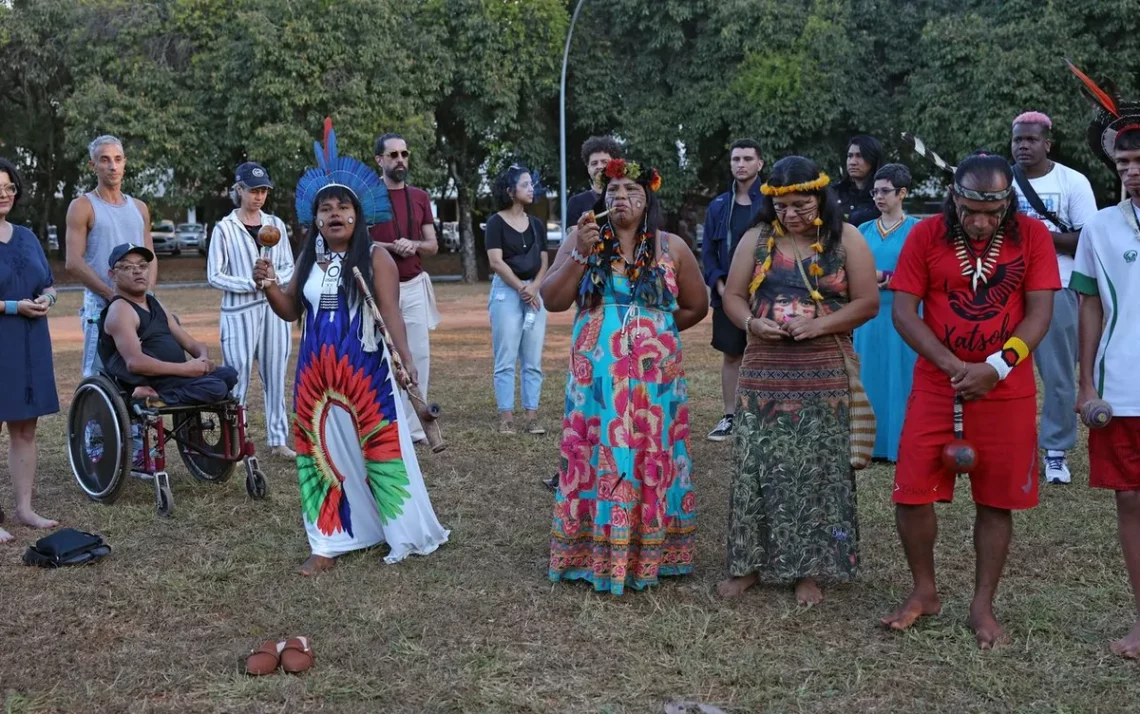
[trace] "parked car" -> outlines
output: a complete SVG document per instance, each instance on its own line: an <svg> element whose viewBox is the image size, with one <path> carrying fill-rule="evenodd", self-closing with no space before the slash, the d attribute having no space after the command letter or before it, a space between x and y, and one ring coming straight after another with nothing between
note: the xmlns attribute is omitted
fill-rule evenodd
<svg viewBox="0 0 1140 714"><path fill-rule="evenodd" d="M562 231L560 222L548 221L546 225L547 229L547 242L548 250L554 251L560 248L564 238Z"/></svg>
<svg viewBox="0 0 1140 714"><path fill-rule="evenodd" d="M173 221L166 220L151 225L151 231L154 250L155 254L162 253L168 253L174 256L180 255L181 251L177 237L175 225Z"/></svg>
<svg viewBox="0 0 1140 714"><path fill-rule="evenodd" d="M197 223L185 223L177 225L176 234L179 248L186 251L195 250L200 254L206 255L206 242L205 238L206 234L205 226Z"/></svg>

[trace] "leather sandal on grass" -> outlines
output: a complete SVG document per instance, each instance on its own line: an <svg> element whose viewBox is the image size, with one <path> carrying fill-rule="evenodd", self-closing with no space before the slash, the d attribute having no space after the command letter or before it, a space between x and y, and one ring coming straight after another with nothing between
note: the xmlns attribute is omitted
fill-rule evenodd
<svg viewBox="0 0 1140 714"><path fill-rule="evenodd" d="M264 643L256 650L251 651L245 662L245 670L247 674L254 676L261 676L270 674L276 671L280 663L281 653L286 644L284 641L271 640Z"/></svg>
<svg viewBox="0 0 1140 714"><path fill-rule="evenodd" d="M307 637L294 637L285 642L280 657L281 668L285 673L298 674L303 673L312 667L315 657L310 643Z"/></svg>

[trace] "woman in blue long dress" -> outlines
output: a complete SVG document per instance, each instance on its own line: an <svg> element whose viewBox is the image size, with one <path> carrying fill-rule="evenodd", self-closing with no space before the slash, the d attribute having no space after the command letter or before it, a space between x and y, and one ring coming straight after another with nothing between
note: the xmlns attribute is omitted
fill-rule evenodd
<svg viewBox="0 0 1140 714"><path fill-rule="evenodd" d="M877 431L873 457L893 462L897 460L907 400L911 389L916 354L903 340L894 327L892 317L893 295L890 283L902 248L912 228L918 221L904 213L902 204L911 184L910 170L900 164L888 164L876 171L872 195L882 216L858 226L872 250L880 292L880 308L877 316L854 332L854 347L860 358L862 379L877 419Z"/></svg>
<svg viewBox="0 0 1140 714"><path fill-rule="evenodd" d="M587 212L562 246L540 291L547 309L555 313L576 307L562 434L558 489L554 508L548 576L551 581L586 580L596 591L622 595L628 586L638 590L658 583L660 577L692 573L696 516L690 452L687 392L679 333L700 321L708 311L707 291L695 258L680 237L658 231L657 172L623 160L611 160L596 182L611 215L602 227Z"/></svg>
<svg viewBox="0 0 1140 714"><path fill-rule="evenodd" d="M8 461L16 502L16 522L35 528L51 528L59 523L36 514L31 505L37 458L36 431L38 417L59 412L52 360L52 352L47 316L56 300L52 273L39 242L29 229L8 222L7 217L22 196L22 184L13 164L0 158L0 309L0 373L5 377L5 388L0 391L0 422L7 425L10 440ZM0 527L0 542L11 541L12 535Z"/></svg>

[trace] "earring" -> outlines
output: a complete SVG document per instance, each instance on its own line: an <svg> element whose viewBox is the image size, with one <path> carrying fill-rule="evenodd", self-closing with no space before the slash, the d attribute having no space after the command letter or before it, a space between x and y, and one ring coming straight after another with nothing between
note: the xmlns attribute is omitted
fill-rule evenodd
<svg viewBox="0 0 1140 714"><path fill-rule="evenodd" d="M347 223L350 225L354 224L355 219L353 218L355 217L348 217L347 219Z"/></svg>
<svg viewBox="0 0 1140 714"><path fill-rule="evenodd" d="M324 224L324 221L320 219L319 218L317 222L318 228L323 228Z"/></svg>

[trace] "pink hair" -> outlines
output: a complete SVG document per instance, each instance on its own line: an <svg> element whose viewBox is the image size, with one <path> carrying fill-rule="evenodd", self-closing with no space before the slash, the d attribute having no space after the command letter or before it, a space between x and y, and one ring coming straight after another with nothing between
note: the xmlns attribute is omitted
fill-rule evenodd
<svg viewBox="0 0 1140 714"><path fill-rule="evenodd" d="M1034 124L1043 126L1048 129L1052 129L1052 121L1048 116L1043 113L1035 111L1029 111L1021 114L1016 117L1013 122L1014 125L1021 124Z"/></svg>

